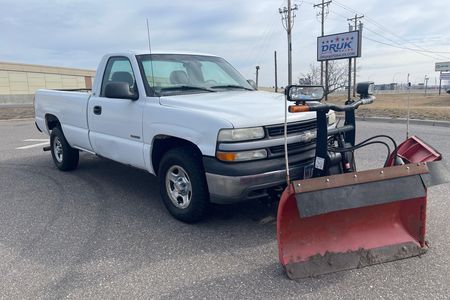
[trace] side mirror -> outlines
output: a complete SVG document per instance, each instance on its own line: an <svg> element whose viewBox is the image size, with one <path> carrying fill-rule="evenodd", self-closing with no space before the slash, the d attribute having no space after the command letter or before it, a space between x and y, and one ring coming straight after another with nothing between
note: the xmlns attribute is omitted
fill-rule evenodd
<svg viewBox="0 0 450 300"><path fill-rule="evenodd" d="M105 87L105 96L108 98L129 99L135 101L139 98L138 93L130 90L130 85L126 82L110 82L112 83L108 83Z"/></svg>
<svg viewBox="0 0 450 300"><path fill-rule="evenodd" d="M246 81L256 90L257 89L256 82L254 80L250 79Z"/></svg>
<svg viewBox="0 0 450 300"><path fill-rule="evenodd" d="M369 96L373 95L375 84L374 86L374 82L362 82L357 84L357 89L356 87L357 93L361 99L369 98Z"/></svg>
<svg viewBox="0 0 450 300"><path fill-rule="evenodd" d="M321 86L312 86L294 85L290 85L292 86L288 86L285 90L285 94L287 98L288 101L298 102L305 101L319 101L323 99L324 95L324 88Z"/></svg>

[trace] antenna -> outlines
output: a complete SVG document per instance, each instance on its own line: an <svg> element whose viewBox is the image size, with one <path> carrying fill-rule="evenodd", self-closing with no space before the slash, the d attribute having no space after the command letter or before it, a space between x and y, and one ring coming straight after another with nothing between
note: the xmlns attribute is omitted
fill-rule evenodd
<svg viewBox="0 0 450 300"><path fill-rule="evenodd" d="M149 52L151 55L151 42L150 33L149 26L149 22L148 18L146 20L147 28L148 44Z"/></svg>
<svg viewBox="0 0 450 300"><path fill-rule="evenodd" d="M147 32L148 40L148 44L150 59L151 68L152 76L152 84L153 86L151 87L154 93L155 91L155 80L154 73L153 62L151 46L151 40L150 35L149 22L148 18L146 18Z"/></svg>

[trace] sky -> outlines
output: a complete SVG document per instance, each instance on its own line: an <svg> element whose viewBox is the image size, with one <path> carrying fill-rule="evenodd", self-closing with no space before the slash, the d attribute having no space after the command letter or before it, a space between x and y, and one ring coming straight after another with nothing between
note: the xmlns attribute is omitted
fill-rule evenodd
<svg viewBox="0 0 450 300"><path fill-rule="evenodd" d="M215 54L223 57L233 65L248 79L255 79L255 66L260 65L260 86L274 86L274 51L278 52L278 70L279 86L287 85L287 39L278 9L287 5L286 0L238 0L192 1L172 0L168 1L144 0L123 1L113 0L104 1L96 0L42 0L38 1L0 0L0 61L95 69L102 56L107 53L128 50L148 50L146 19L149 18L152 46L153 50L166 50L189 51ZM325 34L339 33L348 30L347 18L353 17L356 12L365 15L363 35L362 56L357 62L359 71L357 81L371 80L377 83L406 82L408 72L413 83L421 83L428 75L432 86L439 78L434 69L435 62L450 61L450 19L448 15L450 7L448 0L421 1L415 0L364 0L340 0L331 2L325 21ZM293 56L293 77L295 81L310 70L310 65L316 62L316 43L320 30L320 19L312 1L293 1L298 7L292 34Z"/></svg>

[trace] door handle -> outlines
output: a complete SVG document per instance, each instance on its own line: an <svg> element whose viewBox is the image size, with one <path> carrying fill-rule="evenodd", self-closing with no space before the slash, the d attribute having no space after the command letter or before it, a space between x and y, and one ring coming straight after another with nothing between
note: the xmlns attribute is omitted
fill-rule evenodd
<svg viewBox="0 0 450 300"><path fill-rule="evenodd" d="M101 115L102 111L102 107L100 106L94 106L93 111L93 113L97 115Z"/></svg>

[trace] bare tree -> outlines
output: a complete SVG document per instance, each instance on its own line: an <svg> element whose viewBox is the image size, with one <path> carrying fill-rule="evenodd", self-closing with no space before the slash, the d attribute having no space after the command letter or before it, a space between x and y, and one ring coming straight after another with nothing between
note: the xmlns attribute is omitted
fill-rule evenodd
<svg viewBox="0 0 450 300"><path fill-rule="evenodd" d="M335 91L348 86L348 66L346 63L335 61L329 61L328 72L328 91L326 91L327 94L331 94ZM316 85L320 85L320 65L312 63L310 65L310 69L307 73L303 74L301 78L299 78L299 83L302 84Z"/></svg>

